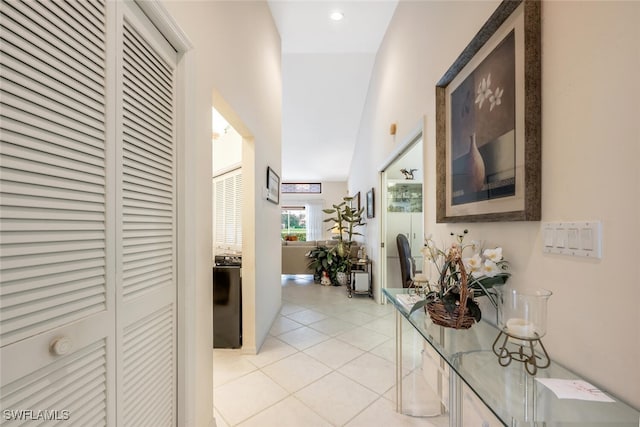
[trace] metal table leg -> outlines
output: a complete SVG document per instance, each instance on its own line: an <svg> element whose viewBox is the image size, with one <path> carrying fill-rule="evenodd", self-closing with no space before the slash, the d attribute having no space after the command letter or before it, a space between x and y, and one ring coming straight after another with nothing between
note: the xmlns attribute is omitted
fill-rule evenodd
<svg viewBox="0 0 640 427"><path fill-rule="evenodd" d="M402 413L402 316L398 310L395 310L396 332L395 330L396 338L396 346L395 350L396 366L396 410L398 413Z"/></svg>

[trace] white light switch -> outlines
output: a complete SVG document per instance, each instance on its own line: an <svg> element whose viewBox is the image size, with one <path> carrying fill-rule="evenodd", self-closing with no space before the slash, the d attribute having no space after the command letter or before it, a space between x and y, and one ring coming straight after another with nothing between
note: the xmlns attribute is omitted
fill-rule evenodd
<svg viewBox="0 0 640 427"><path fill-rule="evenodd" d="M579 249L579 233L577 228L569 228L568 231L568 248L571 249Z"/></svg>
<svg viewBox="0 0 640 427"><path fill-rule="evenodd" d="M556 228L555 233L556 231L556 239L555 246L558 248L566 248L567 246L567 241L568 239L567 234L567 230L564 228Z"/></svg>
<svg viewBox="0 0 640 427"><path fill-rule="evenodd" d="M548 248L549 248L553 247L554 243L554 229L552 228L544 228L543 236L544 240L544 246Z"/></svg>
<svg viewBox="0 0 640 427"><path fill-rule="evenodd" d="M543 252L545 253L594 258L601 258L601 225L600 221L586 221L584 222L546 222L541 224L541 228L543 244Z"/></svg>
<svg viewBox="0 0 640 427"><path fill-rule="evenodd" d="M580 240L581 248L585 250L593 250L593 230L590 228L584 228L580 230Z"/></svg>

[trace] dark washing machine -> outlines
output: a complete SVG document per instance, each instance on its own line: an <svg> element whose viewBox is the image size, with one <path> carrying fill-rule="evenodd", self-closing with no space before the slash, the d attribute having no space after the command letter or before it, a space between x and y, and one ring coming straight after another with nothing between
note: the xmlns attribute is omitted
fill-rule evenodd
<svg viewBox="0 0 640 427"><path fill-rule="evenodd" d="M242 344L242 307L241 276L242 256L233 254L215 255L213 271L213 348L240 348Z"/></svg>

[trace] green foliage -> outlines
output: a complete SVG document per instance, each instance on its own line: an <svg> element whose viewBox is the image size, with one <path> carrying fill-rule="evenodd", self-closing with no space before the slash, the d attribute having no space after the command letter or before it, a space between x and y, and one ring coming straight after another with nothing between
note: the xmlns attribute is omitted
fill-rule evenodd
<svg viewBox="0 0 640 427"><path fill-rule="evenodd" d="M469 310L471 316L474 317L475 321L478 322L481 320L481 311L478 305L472 298L468 298L467 303L467 307Z"/></svg>
<svg viewBox="0 0 640 427"><path fill-rule="evenodd" d="M338 241L336 245L332 250L339 257L345 261L348 267L350 252L353 241L353 236L362 234L355 231L356 227L364 225L361 219L365 208L355 209L350 206L350 202L354 199L351 197L345 197L341 203L337 205L333 205L332 209L324 209L323 212L333 216L324 220L324 222L333 222L333 226L327 230L337 229Z"/></svg>
<svg viewBox="0 0 640 427"><path fill-rule="evenodd" d="M329 248L325 246L318 246L305 254L308 257L312 259L308 264L308 268L312 269L315 273L320 274L324 271L329 271L330 266L333 264L335 256Z"/></svg>
<svg viewBox="0 0 640 427"><path fill-rule="evenodd" d="M354 235L362 235L355 231L355 227L363 225L362 220L362 216L364 211L364 207L359 209L352 208L349 203L354 199L351 197L345 197L341 203L337 205L333 205L333 208L329 209L324 209L323 212L333 216L324 220L324 222L333 222L335 225L328 229L331 230L337 227L339 239L339 241L351 242Z"/></svg>
<svg viewBox="0 0 640 427"><path fill-rule="evenodd" d="M282 212L281 215L281 222L285 227L293 229L298 228L300 228L300 220L299 216L295 215L291 215L287 212Z"/></svg>
<svg viewBox="0 0 640 427"><path fill-rule="evenodd" d="M329 230L338 229L338 239L335 246L330 247L321 245L313 249L305 255L312 259L307 266L314 271L314 277L320 277L325 270L333 283L337 283L336 277L338 272L348 272L350 261L350 254L353 236L361 234L355 231L356 227L363 225L362 220L362 216L364 208L358 210L351 208L350 203L353 198L345 197L343 202L337 205L333 205L333 209L324 209L323 212L332 216L323 221L335 223Z"/></svg>
<svg viewBox="0 0 640 427"><path fill-rule="evenodd" d="M283 240L289 240L306 241L306 229L296 229L294 230L282 230L281 236ZM295 237L295 239L291 239L291 237Z"/></svg>
<svg viewBox="0 0 640 427"><path fill-rule="evenodd" d="M456 304L459 300L459 294L455 293L449 293L445 295L441 298L441 299L445 308L448 313L453 313L457 304Z"/></svg>
<svg viewBox="0 0 640 427"><path fill-rule="evenodd" d="M308 263L308 267L314 271L314 277L319 279L324 271L327 272L332 283L337 283L337 272L347 272L348 265L345 260L345 259L337 255L334 250L336 248L331 248L321 245L307 252L306 256L312 260Z"/></svg>

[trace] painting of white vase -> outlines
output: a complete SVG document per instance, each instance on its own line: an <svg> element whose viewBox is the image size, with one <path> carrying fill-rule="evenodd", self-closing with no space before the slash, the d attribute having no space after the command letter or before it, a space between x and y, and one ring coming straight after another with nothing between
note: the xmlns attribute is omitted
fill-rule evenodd
<svg viewBox="0 0 640 427"><path fill-rule="evenodd" d="M541 2L531 0L502 1L494 12L435 85L436 111L435 115L436 151L436 222L538 221L541 217L541 140L542 136L541 117L542 106L541 73Z"/></svg>
<svg viewBox="0 0 640 427"><path fill-rule="evenodd" d="M451 94L451 123L452 147L451 163L452 179L451 194L452 206L515 195L515 41L513 32L503 40L485 59Z"/></svg>
<svg viewBox="0 0 640 427"><path fill-rule="evenodd" d="M469 180L468 187L470 191L477 192L481 191L483 189L485 182L485 165L482 156L477 147L475 133L471 135L470 140L469 154L467 157L467 163L466 168L469 173Z"/></svg>

